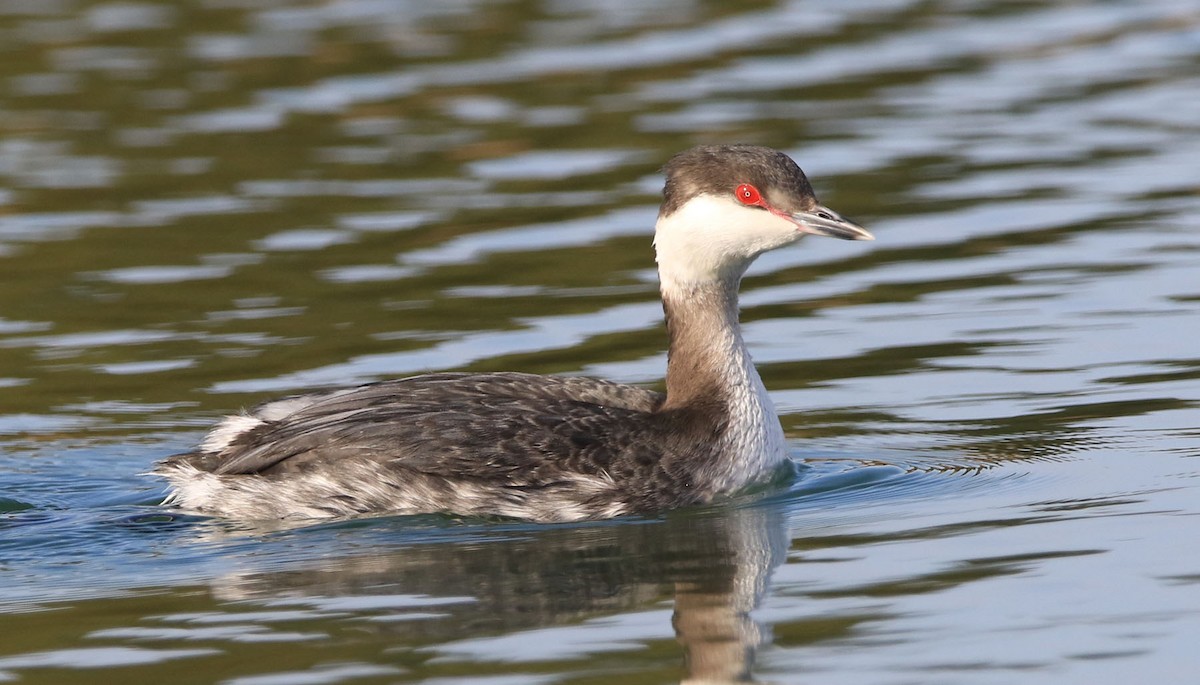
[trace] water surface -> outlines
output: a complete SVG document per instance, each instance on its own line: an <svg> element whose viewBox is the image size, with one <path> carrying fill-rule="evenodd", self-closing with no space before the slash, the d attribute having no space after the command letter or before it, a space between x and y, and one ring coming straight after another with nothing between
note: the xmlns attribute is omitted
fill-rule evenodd
<svg viewBox="0 0 1200 685"><path fill-rule="evenodd" d="M555 683L763 680L782 683L1007 683L1192 682L1200 627L1200 270L1200 12L1188 1L1050 3L857 1L833 3L573 2L99 3L70 0L0 6L0 613L0 678L32 683ZM592 375L660 387L666 356L650 243L664 159L695 143L738 141L789 151L811 176L823 201L871 228L876 244L817 240L763 257L743 283L744 332L783 419L801 475L792 486L656 517L556 526L435 516L383 518L292 527L221 522L162 509L163 484L145 474L156 460L194 444L219 415L279 394L434 370L501 370Z"/></svg>

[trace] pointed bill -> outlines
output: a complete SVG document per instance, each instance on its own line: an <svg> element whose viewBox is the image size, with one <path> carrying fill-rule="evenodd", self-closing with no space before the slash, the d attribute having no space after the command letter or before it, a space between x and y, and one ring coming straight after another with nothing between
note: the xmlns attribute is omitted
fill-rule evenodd
<svg viewBox="0 0 1200 685"><path fill-rule="evenodd" d="M874 240L874 236L865 229L824 206L818 205L810 211L794 213L788 216L796 223L801 232L848 240Z"/></svg>

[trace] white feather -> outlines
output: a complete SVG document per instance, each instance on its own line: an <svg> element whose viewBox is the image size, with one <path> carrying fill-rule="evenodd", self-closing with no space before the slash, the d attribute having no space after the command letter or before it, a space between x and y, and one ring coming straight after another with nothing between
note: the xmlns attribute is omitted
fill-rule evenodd
<svg viewBox="0 0 1200 685"><path fill-rule="evenodd" d="M722 367L718 372L728 393L728 429L723 437L723 453L737 456L724 462L726 468L714 484L718 490L728 492L742 488L773 472L787 460L786 440L772 401L759 375L738 328L734 327L713 333L710 346L721 351Z"/></svg>
<svg viewBox="0 0 1200 685"><path fill-rule="evenodd" d="M660 277L664 290L695 284L739 279L755 258L764 252L795 242L802 236L793 222L760 209L740 205L731 196L727 198L710 195L699 195L657 222L654 242Z"/></svg>
<svg viewBox="0 0 1200 685"><path fill-rule="evenodd" d="M200 447L201 452L213 454L219 454L226 450L240 435L264 423L261 419L245 414L226 416L205 438Z"/></svg>

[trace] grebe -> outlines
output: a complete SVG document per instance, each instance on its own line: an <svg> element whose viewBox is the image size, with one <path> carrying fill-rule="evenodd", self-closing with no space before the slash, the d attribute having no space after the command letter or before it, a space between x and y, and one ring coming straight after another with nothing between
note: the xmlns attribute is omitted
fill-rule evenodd
<svg viewBox="0 0 1200 685"><path fill-rule="evenodd" d="M783 431L739 330L737 296L742 275L757 256L812 234L851 240L873 240L868 231L819 204L805 175L792 159L777 150L749 145L700 146L674 156L663 168L666 180L654 238L669 347L665 394L602 380L512 373L436 373L272 400L217 424L195 451L167 458L154 469L172 484L167 502L199 513L249 519L342 517L369 513L495 515L545 522L573 521L652 512L701 503L772 478L788 465Z"/></svg>

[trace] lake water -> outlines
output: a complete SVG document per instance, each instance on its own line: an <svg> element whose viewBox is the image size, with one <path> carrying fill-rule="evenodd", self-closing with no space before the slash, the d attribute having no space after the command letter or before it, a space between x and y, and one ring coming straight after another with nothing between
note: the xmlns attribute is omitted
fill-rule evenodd
<svg viewBox="0 0 1200 685"><path fill-rule="evenodd" d="M0 7L0 680L27 683L475 683L482 685L763 681L775 683L1193 683L1200 666L1200 12L1193 0L1045 3L986 0L795 2L442 2L201 0L179 3L14 0ZM801 162L825 203L871 228L875 244L816 239L762 258L743 283L744 330L802 469L792 487L662 516L560 526L424 515L274 527L192 517L161 507L164 485L146 473L155 461L194 444L217 417L275 395L433 370L503 370L582 374L660 386L666 357L650 242L664 160L694 143L737 141L778 146Z"/></svg>

